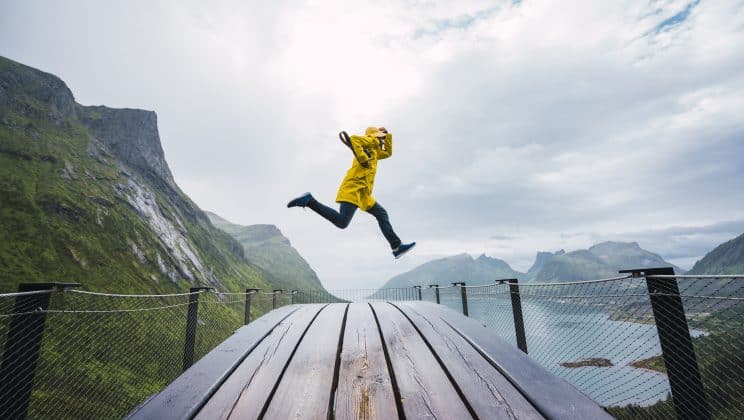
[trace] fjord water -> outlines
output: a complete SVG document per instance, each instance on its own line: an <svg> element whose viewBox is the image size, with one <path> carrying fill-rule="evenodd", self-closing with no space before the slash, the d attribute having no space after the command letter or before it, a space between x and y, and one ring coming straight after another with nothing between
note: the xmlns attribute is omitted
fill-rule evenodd
<svg viewBox="0 0 744 420"><path fill-rule="evenodd" d="M647 406L668 397L669 385L666 375L658 372L632 367L633 362L659 355L661 351L655 325L642 323L611 320L605 308L554 301L522 300L523 314L529 355L548 370L571 383L603 406L622 406L631 404ZM509 298L491 297L487 300L469 299L470 316L483 322L485 326L492 329L504 340L516 346L511 304ZM614 366L608 367L587 366L575 368L562 367L561 363L578 361L592 358L609 359ZM460 302L454 296L441 302L461 311ZM696 338L705 332L692 330L691 335Z"/></svg>

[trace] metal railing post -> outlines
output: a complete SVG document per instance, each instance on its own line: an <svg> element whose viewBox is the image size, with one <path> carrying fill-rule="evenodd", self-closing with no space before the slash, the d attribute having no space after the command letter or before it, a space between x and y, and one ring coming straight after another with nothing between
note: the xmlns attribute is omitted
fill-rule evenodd
<svg viewBox="0 0 744 420"><path fill-rule="evenodd" d="M296 290L292 290L291 293L291 304L295 304L295 296L297 295L298 291Z"/></svg>
<svg viewBox="0 0 744 420"><path fill-rule="evenodd" d="M451 284L454 286L461 286L460 289L461 293L462 305L463 314L466 316L469 316L467 297L466 284L465 282L455 282Z"/></svg>
<svg viewBox="0 0 744 420"><path fill-rule="evenodd" d="M272 301L272 309L276 309L277 305L277 295L283 291L283 289L275 289L273 290Z"/></svg>
<svg viewBox="0 0 744 420"><path fill-rule="evenodd" d="M704 391L698 366L676 278L654 278L653 275L675 275L673 268L669 267L660 268L621 270L620 273L632 273L633 277L645 276L653 313L662 351L662 355L667 371L675 411L679 419L711 419L711 414Z"/></svg>
<svg viewBox="0 0 744 420"><path fill-rule="evenodd" d="M183 371L186 371L193 364L196 332L196 328L198 317L198 305L200 292L206 290L211 290L211 287L192 287L189 291L189 297L185 337L183 363Z"/></svg>
<svg viewBox="0 0 744 420"><path fill-rule="evenodd" d="M514 323L517 345L519 349L528 354L523 317L520 292L519 290L518 279L515 278L511 279L497 280L502 284L507 283L509 286Z"/></svg>
<svg viewBox="0 0 744 420"><path fill-rule="evenodd" d="M431 288L433 287L435 291L435 295L436 303L439 304L440 304L440 298L439 289L439 285L437 284L432 284L428 286Z"/></svg>
<svg viewBox="0 0 744 420"><path fill-rule="evenodd" d="M251 298L252 295L260 289L252 288L247 288L245 292L246 296L245 309L245 317L244 324L248 324L250 321Z"/></svg>
<svg viewBox="0 0 744 420"><path fill-rule="evenodd" d="M72 287L80 287L79 283L21 283L18 288L18 292L50 291L43 293L17 296L5 342L5 347L2 362L0 366L0 411L4 418L12 419L19 418L26 418L33 388L34 377L40 354L46 319L46 312L49 308L51 293L54 289L63 290Z"/></svg>
<svg viewBox="0 0 744 420"><path fill-rule="evenodd" d="M420 285L418 286L414 286L414 287L417 291L417 297L420 302L422 299L422 289Z"/></svg>

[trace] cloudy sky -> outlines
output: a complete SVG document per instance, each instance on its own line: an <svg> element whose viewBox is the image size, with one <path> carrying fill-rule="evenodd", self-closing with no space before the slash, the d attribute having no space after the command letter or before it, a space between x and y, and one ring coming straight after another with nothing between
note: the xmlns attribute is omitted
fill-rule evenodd
<svg viewBox="0 0 744 420"><path fill-rule="evenodd" d="M528 269L537 250L581 249L603 240L635 241L686 269L716 245L744 231L744 1L542 1L344 1L75 1L65 2L2 0L0 7L0 54L55 74L67 82L80 103L156 110L165 155L180 186L201 206L239 224L276 223L331 289L379 286L392 276L433 258L465 252L503 258L519 271ZM307 210L284 208L288 200L308 190L329 204L352 158L335 136L340 129L358 133L368 125L384 125L394 133L395 155L379 165L375 193L404 241L416 240L419 246L403 260L394 260L372 217L359 212L348 229L342 232Z"/></svg>

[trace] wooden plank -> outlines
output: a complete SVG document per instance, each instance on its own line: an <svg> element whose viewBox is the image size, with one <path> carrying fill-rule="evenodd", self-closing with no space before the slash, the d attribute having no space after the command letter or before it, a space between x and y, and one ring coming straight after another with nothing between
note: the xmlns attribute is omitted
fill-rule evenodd
<svg viewBox="0 0 744 420"><path fill-rule="evenodd" d="M468 318L446 307L428 302L418 302L410 305L420 314L428 318L438 317L450 326L462 336L515 386L535 407L543 416L553 419L575 420L579 418L604 419L612 418L602 407L567 382L549 372L514 346L501 339L474 319Z"/></svg>
<svg viewBox="0 0 744 420"><path fill-rule="evenodd" d="M398 418L395 398L378 328L369 304L354 303L349 306L340 360L339 377L335 400L335 418L344 419L389 419Z"/></svg>
<svg viewBox="0 0 744 420"><path fill-rule="evenodd" d="M325 305L303 305L294 314L283 321L248 355L199 412L195 418L207 420L228 418L235 406L247 418L257 418L296 346L314 318Z"/></svg>
<svg viewBox="0 0 744 420"><path fill-rule="evenodd" d="M437 317L426 318L415 311L416 304L398 303L392 305L403 311L427 341L458 386L475 413L481 418L522 419L540 419L544 418L524 396L497 370L464 339Z"/></svg>
<svg viewBox="0 0 744 420"><path fill-rule="evenodd" d="M234 334L198 361L159 393L153 396L135 409L129 414L128 419L180 419L192 417L205 403L249 353L281 322L300 307L296 305L291 305L269 312L248 325L242 327Z"/></svg>
<svg viewBox="0 0 744 420"><path fill-rule="evenodd" d="M410 322L394 307L387 303L372 303L372 307L377 317L390 360L394 377L398 388L405 417L409 419L421 418L466 419L472 417L467 407L421 337Z"/></svg>
<svg viewBox="0 0 744 420"><path fill-rule="evenodd" d="M269 404L264 417L268 419L327 419L331 400L331 395L339 343L347 304L332 304L325 307L311 325L296 350ZM246 417L236 407L230 418L241 419Z"/></svg>

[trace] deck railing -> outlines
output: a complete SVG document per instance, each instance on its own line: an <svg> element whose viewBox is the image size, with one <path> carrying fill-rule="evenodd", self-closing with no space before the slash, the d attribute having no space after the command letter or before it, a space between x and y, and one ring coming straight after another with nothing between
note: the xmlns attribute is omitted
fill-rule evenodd
<svg viewBox="0 0 744 420"><path fill-rule="evenodd" d="M520 282L515 279L499 279L489 284L475 285L458 282L389 289L314 291L248 289L241 293L222 293L210 288L193 288L187 293L160 295L105 294L80 290L80 285L55 283L22 285L17 293L0 294L0 418L46 418L120 418L164 386L239 328L267 311L287 304L356 301L426 301L442 304L475 319L604 406L619 418L744 418L744 275L678 276L668 269L632 269L616 277L586 281L543 283Z"/></svg>
<svg viewBox="0 0 744 420"><path fill-rule="evenodd" d="M470 285L456 281L448 285L429 285L398 289L330 291L331 296L324 299L298 292L298 299L305 302L324 302L339 299L354 301L399 300L424 300L442 304L480 321L502 338L527 353L550 371L563 378L606 407L619 418L744 418L744 275L676 275L671 268L622 270L619 276L585 281L538 283L520 282L516 279L499 279L490 284Z"/></svg>

